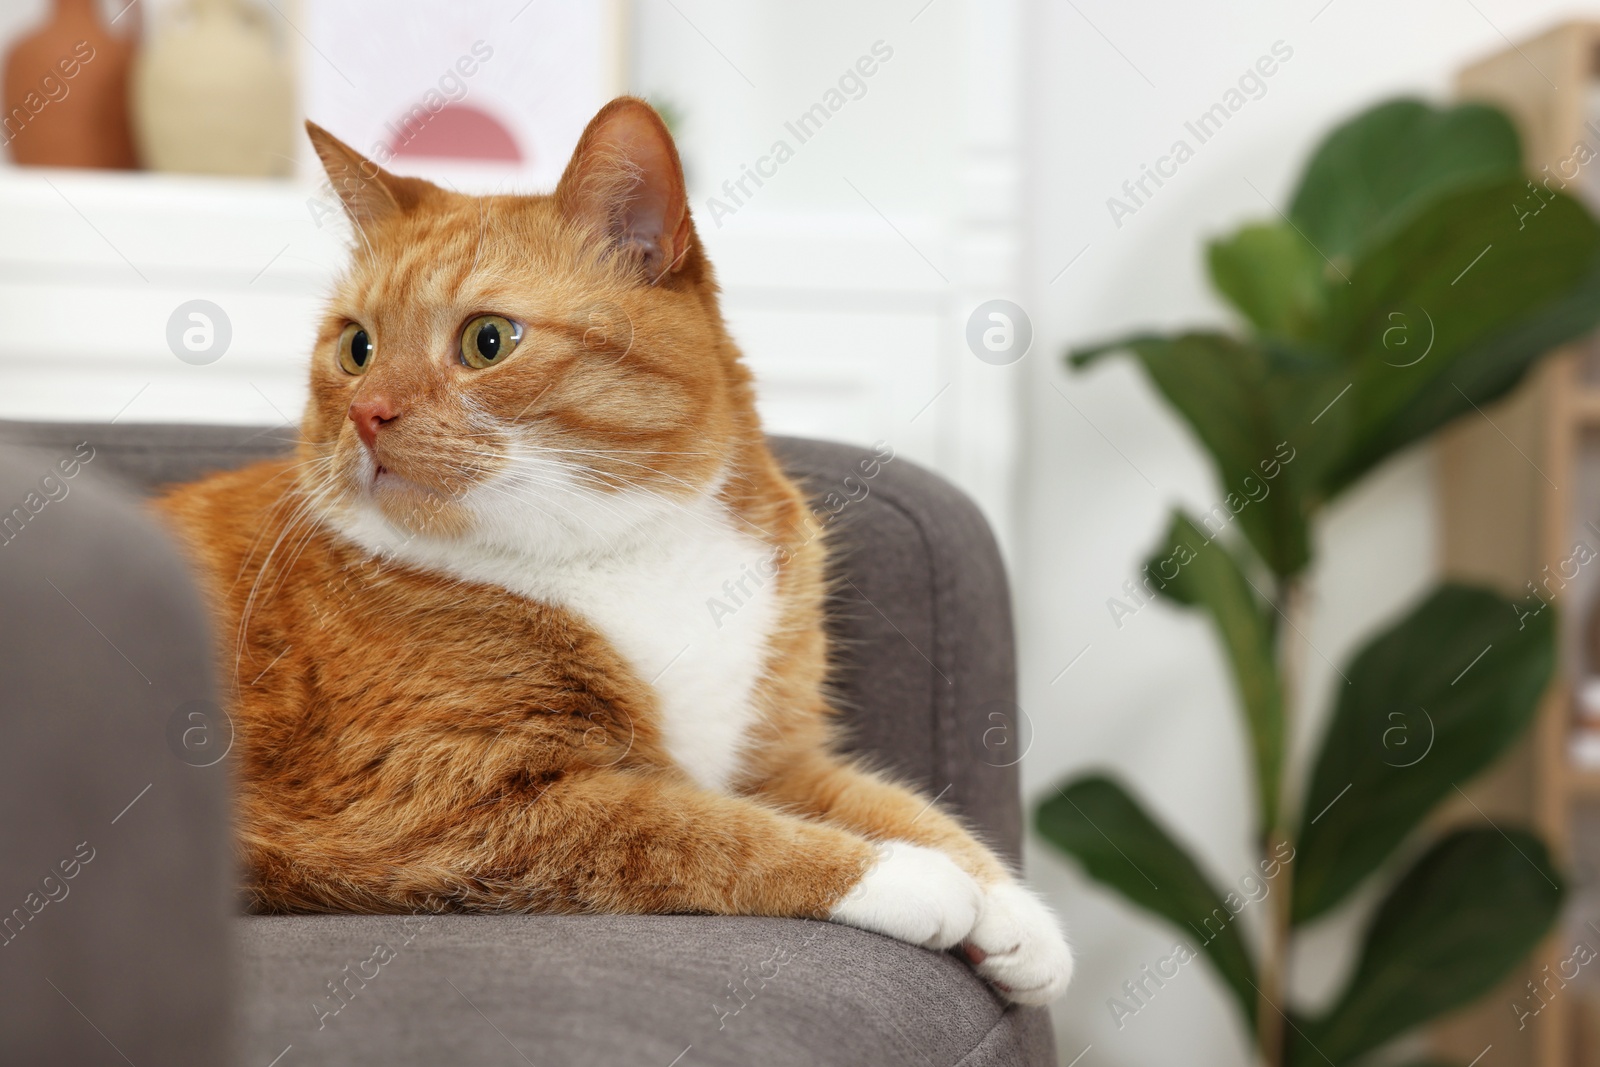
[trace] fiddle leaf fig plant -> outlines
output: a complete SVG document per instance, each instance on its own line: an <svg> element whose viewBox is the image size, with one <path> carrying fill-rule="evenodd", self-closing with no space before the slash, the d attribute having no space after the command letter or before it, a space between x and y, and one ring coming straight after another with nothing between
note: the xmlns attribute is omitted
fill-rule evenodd
<svg viewBox="0 0 1600 1067"><path fill-rule="evenodd" d="M1264 881L1261 938L1245 938L1234 920L1249 902L1213 877L1125 786L1101 773L1066 782L1036 810L1037 831L1080 863L1087 874L1175 929L1191 953L1205 957L1229 990L1263 1062L1274 1066L1358 1063L1393 1039L1484 994L1528 954L1556 921L1564 886L1546 845L1525 829L1487 824L1441 833L1424 826L1430 813L1526 732L1555 667L1555 614L1470 585L1445 583L1379 631L1338 671L1331 718L1304 782L1285 773L1286 742L1292 730L1312 525L1323 508L1391 456L1512 390L1543 355L1600 322L1600 226L1574 197L1526 181L1518 137L1504 113L1481 104L1443 108L1397 99L1359 114L1321 142L1301 177L1286 217L1247 225L1206 249L1212 283L1239 315L1238 329L1133 335L1068 354L1077 369L1119 354L1134 358L1211 458L1226 500L1204 516L1175 510L1143 573L1148 587L1211 621L1235 687L1253 779L1255 824L1248 829ZM1377 899L1353 973L1326 1010L1302 1014L1287 997L1286 959L1294 938L1375 881Z"/></svg>

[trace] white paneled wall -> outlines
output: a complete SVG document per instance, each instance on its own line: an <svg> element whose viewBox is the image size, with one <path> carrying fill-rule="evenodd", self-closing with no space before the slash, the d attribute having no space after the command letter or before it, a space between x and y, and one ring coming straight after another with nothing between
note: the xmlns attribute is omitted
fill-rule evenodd
<svg viewBox="0 0 1600 1067"><path fill-rule="evenodd" d="M0 417L138 421L280 422L303 401L302 375L318 300L339 258L340 240L331 226L316 227L305 200L316 192L283 183L11 168L0 172L0 228L7 234L0 260ZM204 367L184 363L167 346L167 321L178 306L192 299L210 299L222 308L231 324L232 342L220 359Z"/></svg>

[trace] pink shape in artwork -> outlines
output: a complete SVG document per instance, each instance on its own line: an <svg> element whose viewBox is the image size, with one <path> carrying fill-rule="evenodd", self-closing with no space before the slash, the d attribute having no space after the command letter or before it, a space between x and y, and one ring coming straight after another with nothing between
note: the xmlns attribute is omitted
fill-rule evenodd
<svg viewBox="0 0 1600 1067"><path fill-rule="evenodd" d="M523 155L512 134L500 121L481 109L466 104L450 103L421 121L409 115L399 126L391 122L388 127L393 137L389 146L394 157L421 157L466 160L522 162Z"/></svg>

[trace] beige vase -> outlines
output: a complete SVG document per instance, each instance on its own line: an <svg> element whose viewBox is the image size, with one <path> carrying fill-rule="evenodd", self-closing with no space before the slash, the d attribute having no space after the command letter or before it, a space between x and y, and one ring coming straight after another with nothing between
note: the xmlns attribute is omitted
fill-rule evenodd
<svg viewBox="0 0 1600 1067"><path fill-rule="evenodd" d="M141 156L146 167L159 171L251 176L288 176L293 170L294 99L292 66L286 50L275 39L262 11L244 0L183 0L163 15L135 60L132 82L132 113Z"/></svg>

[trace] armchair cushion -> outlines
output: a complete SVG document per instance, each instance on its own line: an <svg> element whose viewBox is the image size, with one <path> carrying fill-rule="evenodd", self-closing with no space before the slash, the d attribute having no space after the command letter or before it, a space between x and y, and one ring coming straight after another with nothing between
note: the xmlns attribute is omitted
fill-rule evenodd
<svg viewBox="0 0 1600 1067"><path fill-rule="evenodd" d="M387 1067L397 1064L653 1065L657 1067L867 1065L874 1067L990 1067L1054 1063L1048 1018L1041 1010L1007 1008L957 959L847 927L787 920L686 916L422 916L254 916L244 922L242 998L246 1008L243 1062L265 1066L292 1044L280 1066Z"/></svg>

